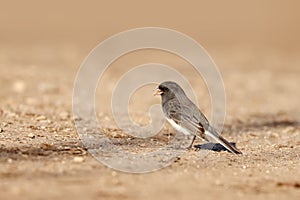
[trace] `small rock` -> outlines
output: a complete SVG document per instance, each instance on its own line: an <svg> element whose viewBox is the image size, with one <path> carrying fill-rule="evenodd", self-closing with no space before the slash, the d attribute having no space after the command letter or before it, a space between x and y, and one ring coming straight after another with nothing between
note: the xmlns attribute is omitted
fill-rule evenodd
<svg viewBox="0 0 300 200"><path fill-rule="evenodd" d="M270 136L272 138L278 138L279 136L279 134L277 133L271 133Z"/></svg>
<svg viewBox="0 0 300 200"><path fill-rule="evenodd" d="M289 133L293 132L294 128L292 127L289 127L285 128L282 132L286 134Z"/></svg>
<svg viewBox="0 0 300 200"><path fill-rule="evenodd" d="M67 146L63 147L64 150L71 150L71 147Z"/></svg>
<svg viewBox="0 0 300 200"><path fill-rule="evenodd" d="M255 137L259 136L256 134L258 133L251 132L250 131L249 135Z"/></svg>
<svg viewBox="0 0 300 200"><path fill-rule="evenodd" d="M277 146L279 149L284 148L288 148L290 146L286 144L278 144Z"/></svg>
<svg viewBox="0 0 300 200"><path fill-rule="evenodd" d="M32 133L29 133L27 136L32 139L36 138L34 137L36 136Z"/></svg>
<svg viewBox="0 0 300 200"><path fill-rule="evenodd" d="M0 133L4 132L4 131L1 127L0 129Z"/></svg>
<svg viewBox="0 0 300 200"><path fill-rule="evenodd" d="M51 144L46 143L42 143L40 147L41 149L45 150L49 150L53 148L53 145Z"/></svg>
<svg viewBox="0 0 300 200"><path fill-rule="evenodd" d="M46 120L46 116L42 115L39 116L35 118L37 119L35 120L39 121Z"/></svg>
<svg viewBox="0 0 300 200"><path fill-rule="evenodd" d="M41 120L39 121L41 125L47 125L52 123L52 121L50 120Z"/></svg>
<svg viewBox="0 0 300 200"><path fill-rule="evenodd" d="M141 143L140 146L141 147L146 147L146 144L145 143Z"/></svg>
<svg viewBox="0 0 300 200"><path fill-rule="evenodd" d="M74 130L71 128L66 128L64 130L67 132Z"/></svg>
<svg viewBox="0 0 300 200"><path fill-rule="evenodd" d="M80 163L84 162L84 158L82 157L74 157L73 160L75 163Z"/></svg>
<svg viewBox="0 0 300 200"><path fill-rule="evenodd" d="M75 121L79 121L83 119L82 118L78 116L73 116L73 120Z"/></svg>
<svg viewBox="0 0 300 200"><path fill-rule="evenodd" d="M7 161L10 165L13 161L11 158L8 158Z"/></svg>

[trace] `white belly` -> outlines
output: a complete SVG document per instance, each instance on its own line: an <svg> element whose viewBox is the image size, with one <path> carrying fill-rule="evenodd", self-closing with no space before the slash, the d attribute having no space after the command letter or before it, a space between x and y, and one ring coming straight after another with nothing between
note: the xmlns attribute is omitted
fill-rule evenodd
<svg viewBox="0 0 300 200"><path fill-rule="evenodd" d="M186 129L175 123L175 121L171 119L167 118L166 117L167 120L172 126L173 127L178 131L186 135L190 135L190 132Z"/></svg>

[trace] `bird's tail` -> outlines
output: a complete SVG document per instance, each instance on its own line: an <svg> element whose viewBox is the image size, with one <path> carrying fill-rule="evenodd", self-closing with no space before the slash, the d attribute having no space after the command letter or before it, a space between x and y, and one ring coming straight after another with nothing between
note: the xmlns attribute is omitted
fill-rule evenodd
<svg viewBox="0 0 300 200"><path fill-rule="evenodd" d="M242 154L242 152L236 148L236 147L232 145L225 139L214 130L208 131L206 129L205 134L205 135L213 139L217 142L224 146L227 149L231 152L235 154Z"/></svg>

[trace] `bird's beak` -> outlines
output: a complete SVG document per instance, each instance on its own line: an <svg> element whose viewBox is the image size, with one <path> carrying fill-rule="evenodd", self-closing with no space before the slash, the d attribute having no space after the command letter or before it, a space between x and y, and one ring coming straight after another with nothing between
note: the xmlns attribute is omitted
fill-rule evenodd
<svg viewBox="0 0 300 200"><path fill-rule="evenodd" d="M161 95L163 93L159 88L155 88L157 89L153 90L153 94L154 96Z"/></svg>

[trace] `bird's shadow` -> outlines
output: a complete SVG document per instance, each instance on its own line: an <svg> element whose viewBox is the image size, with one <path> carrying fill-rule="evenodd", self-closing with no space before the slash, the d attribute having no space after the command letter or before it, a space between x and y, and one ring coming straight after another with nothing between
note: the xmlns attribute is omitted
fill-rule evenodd
<svg viewBox="0 0 300 200"><path fill-rule="evenodd" d="M202 144L194 145L195 148L201 150L207 150L219 152L222 151L226 151L230 152L230 151L220 144L218 143L204 143L206 144ZM235 147L236 147L236 143L234 142L230 142L231 145Z"/></svg>

